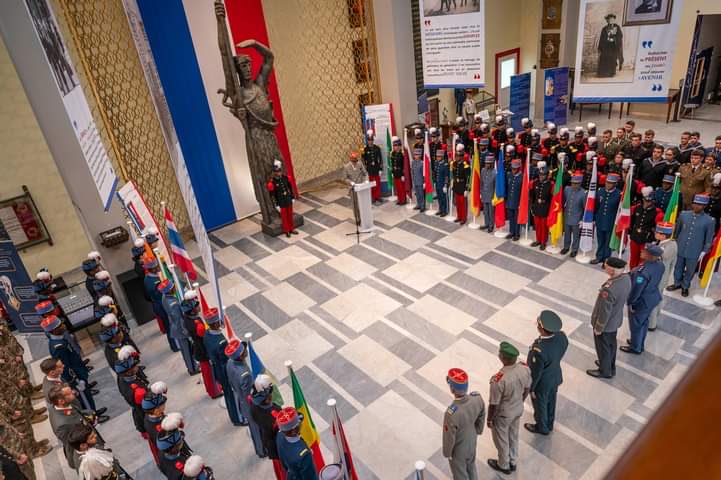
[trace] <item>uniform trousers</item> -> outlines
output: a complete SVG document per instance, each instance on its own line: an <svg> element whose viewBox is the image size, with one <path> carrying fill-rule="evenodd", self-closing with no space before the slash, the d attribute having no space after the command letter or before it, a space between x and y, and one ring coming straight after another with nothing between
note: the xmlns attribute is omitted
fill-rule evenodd
<svg viewBox="0 0 721 480"><path fill-rule="evenodd" d="M546 388L538 389L533 392L532 402L534 409L534 418L536 425L536 429L540 432L545 434L553 430L555 418L556 399L558 388L557 386L553 388Z"/></svg>
<svg viewBox="0 0 721 480"><path fill-rule="evenodd" d="M484 202L483 205L484 221L485 223L483 227L492 231L494 229L495 215L494 209L495 209L494 205L490 202Z"/></svg>
<svg viewBox="0 0 721 480"><path fill-rule="evenodd" d="M421 210L426 210L425 197L425 189L423 183L419 184L413 184L413 192L416 197L416 206Z"/></svg>
<svg viewBox="0 0 721 480"><path fill-rule="evenodd" d="M509 223L509 233L515 237L520 236L520 227L517 222L518 214L518 209L507 208L506 211Z"/></svg>
<svg viewBox="0 0 721 480"><path fill-rule="evenodd" d="M198 372L198 366L195 361L192 355L192 345L189 339L185 338L180 338L175 340L179 347L188 373L192 375Z"/></svg>
<svg viewBox="0 0 721 480"><path fill-rule="evenodd" d="M678 255L674 271L674 285L681 285L682 288L687 289L689 288L697 265L697 258L688 258Z"/></svg>
<svg viewBox="0 0 721 480"><path fill-rule="evenodd" d="M395 192L397 199L397 203L401 205L406 204L406 197L405 186L402 178L394 178L394 182Z"/></svg>
<svg viewBox="0 0 721 480"><path fill-rule="evenodd" d="M82 380L79 380L70 385L78 392L78 399L80 402L83 409L96 411L96 406L93 396L90 390L86 387L86 382Z"/></svg>
<svg viewBox="0 0 721 480"><path fill-rule="evenodd" d="M640 252L644 249L645 243L640 243L630 239L630 250L629 265L629 269L635 268L640 262Z"/></svg>
<svg viewBox="0 0 721 480"><path fill-rule="evenodd" d="M178 346L176 342L170 335L169 321L167 315L164 308L163 308L162 304L153 302L153 308L156 318L160 318L162 325L161 332L165 333L171 351L176 352L179 350Z"/></svg>
<svg viewBox="0 0 721 480"><path fill-rule="evenodd" d="M604 332L600 335L594 334L594 343L599 362L599 369L603 376L613 376L616 372L615 364L617 347L617 331L611 332Z"/></svg>
<svg viewBox="0 0 721 480"><path fill-rule="evenodd" d="M666 285L660 285L659 288L662 298L660 302L651 312L649 316L648 325L648 329L656 329L657 327L658 317L660 313L664 306L666 298L663 294L663 290L665 289Z"/></svg>
<svg viewBox="0 0 721 480"><path fill-rule="evenodd" d="M631 336L630 340L631 344L630 345L633 350L637 352L644 352L644 347L645 339L648 331L649 319L652 309L637 310L632 312L629 307L628 317L629 315L629 327Z"/></svg>
<svg viewBox="0 0 721 480"><path fill-rule="evenodd" d="M369 182L375 182L375 186L371 187L371 200L374 202L381 199L381 183L379 175L369 175Z"/></svg>
<svg viewBox="0 0 721 480"><path fill-rule="evenodd" d="M222 387L215 379L213 375L212 369L208 360L203 360L199 362L200 369L202 377L207 394L212 398L216 398L223 394Z"/></svg>
<svg viewBox="0 0 721 480"><path fill-rule="evenodd" d="M501 468L505 469L509 469L510 465L517 465L519 427L521 415L513 418L509 417L498 416L493 420L492 433L492 438L498 452L498 463Z"/></svg>
<svg viewBox="0 0 721 480"><path fill-rule="evenodd" d="M454 194L454 196L456 207L456 215L461 224L465 223L467 219L466 199L463 194Z"/></svg>
<svg viewBox="0 0 721 480"><path fill-rule="evenodd" d="M597 229L596 232L597 240L597 244L596 259L600 262L604 261L611 256L610 239L613 231L609 231Z"/></svg>
<svg viewBox="0 0 721 480"><path fill-rule="evenodd" d="M280 215L283 233L289 233L294 230L293 211L292 205L288 207L280 207Z"/></svg>
<svg viewBox="0 0 721 480"><path fill-rule="evenodd" d="M563 248L565 249L570 248L572 252L577 252L579 248L580 240L580 224L570 225L565 223L564 228L564 243Z"/></svg>
<svg viewBox="0 0 721 480"><path fill-rule="evenodd" d="M462 458L452 457L448 459L453 480L478 480L478 475L476 465L476 456L474 452L471 458Z"/></svg>
<svg viewBox="0 0 721 480"><path fill-rule="evenodd" d="M543 245L547 245L548 235L547 217L543 217L534 215L533 218L536 240L538 242Z"/></svg>
<svg viewBox="0 0 721 480"><path fill-rule="evenodd" d="M438 205L438 209L441 215L447 215L449 210L448 205L448 195L446 190L444 193L444 186L440 185L436 187Z"/></svg>

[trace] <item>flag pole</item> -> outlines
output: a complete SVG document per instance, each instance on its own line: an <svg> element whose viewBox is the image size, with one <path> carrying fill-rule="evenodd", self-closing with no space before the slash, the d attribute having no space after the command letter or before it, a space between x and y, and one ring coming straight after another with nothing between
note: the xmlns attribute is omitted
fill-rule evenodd
<svg viewBox="0 0 721 480"><path fill-rule="evenodd" d="M339 418L337 410L337 401L333 398L329 398L326 405L331 409L332 415L332 427L335 431L333 433L334 441L336 449L335 465L340 466L342 476L341 478L335 477L339 480L349 480L350 476L348 471L348 467L345 460L345 454L340 436L339 425ZM327 464L324 469L329 466Z"/></svg>
<svg viewBox="0 0 721 480"><path fill-rule="evenodd" d="M428 171L427 173L431 180L430 181L432 190L435 190L435 186L433 181L432 162L430 151L430 147L426 153L425 149L426 145L430 146L429 137L429 133L427 130L425 133L424 154L424 158L427 153L428 157ZM428 216L434 216L439 210L433 208L434 202L432 198L430 204L424 213ZM425 192L425 182L426 180L424 176L424 195L428 195ZM436 193L436 204L438 201ZM425 157L424 159L424 166L425 164Z"/></svg>
<svg viewBox="0 0 721 480"><path fill-rule="evenodd" d="M405 153L408 157L408 162L409 168L408 172L411 180L410 183L410 190L407 196L409 201L407 201L406 208L408 210L414 210L413 201L415 194L413 191L413 180L412 163L413 159L412 157L412 153L408 144L408 129L404 128L403 146L404 146ZM405 167L405 158L404 160L404 169Z"/></svg>
<svg viewBox="0 0 721 480"><path fill-rule="evenodd" d="M391 172L391 163L392 141L389 146L388 141L391 137L390 132L390 125L386 130L387 145L386 146L387 150L385 166ZM395 196L394 193L394 186L392 180L388 184L390 195L387 200L391 202L397 201L397 191ZM388 179L388 172L386 175L386 179ZM390 177L392 178L392 173ZM392 125L392 119L391 122Z"/></svg>
<svg viewBox="0 0 721 480"><path fill-rule="evenodd" d="M499 229L495 223L495 219L494 222L495 227L493 233L494 237L499 238L505 238L508 234L508 229L506 229L506 224L508 223L508 219L506 218L503 226ZM499 152L503 153L497 157L496 162L497 168L505 168L505 143L501 143ZM501 162L499 157L503 156L504 161L503 165ZM504 196L504 201L502 206L505 210L505 193ZM504 180L505 182L505 175ZM498 208L498 206L495 207Z"/></svg>
<svg viewBox="0 0 721 480"><path fill-rule="evenodd" d="M450 191L450 180L449 183L449 191L447 195L447 200L449 204L449 214L444 218L448 222L454 222L456 216L454 213L455 199L451 189ZM458 137L458 133L453 133L451 153L449 155L449 181L451 175L452 169L450 165L451 160L455 161L455 148L457 141Z"/></svg>
<svg viewBox="0 0 721 480"><path fill-rule="evenodd" d="M137 231L136 233L135 228L133 222L129 220L129 221L126 222L128 226L128 228L131 238L133 242L133 244L138 237Z"/></svg>
<svg viewBox="0 0 721 480"><path fill-rule="evenodd" d="M473 158L471 168L471 179L475 179L475 173L474 171L476 163L476 156L478 156L479 166L479 176L480 174L480 155L478 152L478 139L474 137L474 147ZM471 212L472 222L467 226L471 229L476 230L480 229L480 224L477 223L477 216L472 212L470 207L473 200L471 196L473 195L472 188L468 198L469 212ZM472 180L470 181L471 185L473 185ZM480 185L478 187L480 190Z"/></svg>
<svg viewBox="0 0 721 480"><path fill-rule="evenodd" d="M707 266L706 268L711 268L710 275L709 279L702 295L697 294L693 296L693 301L697 304L705 308L713 307L715 301L708 296L708 292L712 281L715 268L718 262L718 257L714 259L713 264Z"/></svg>
<svg viewBox="0 0 721 480"><path fill-rule="evenodd" d="M527 218L525 226L525 238L521 239L519 243L524 246L530 246L533 241L529 239L530 216L530 194L529 196L529 201L526 206L527 212ZM531 150L528 146L526 149L526 163L524 175L526 177L529 188L530 186L530 168Z"/></svg>
<svg viewBox="0 0 721 480"><path fill-rule="evenodd" d="M415 462L415 480L424 480L424 473L426 466L425 462L421 460Z"/></svg>

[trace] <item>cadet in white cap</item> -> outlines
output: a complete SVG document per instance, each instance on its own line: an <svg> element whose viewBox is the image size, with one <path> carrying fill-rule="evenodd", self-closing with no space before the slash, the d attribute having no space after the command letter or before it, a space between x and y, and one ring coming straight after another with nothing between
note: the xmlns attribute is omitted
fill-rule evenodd
<svg viewBox="0 0 721 480"><path fill-rule="evenodd" d="M631 213L630 226L628 235L630 240L630 252L629 265L630 269L634 268L639 264L641 252L644 248L646 244L654 241L656 224L663 220L664 213L654 205L654 192L652 186L646 186L641 189L642 199L642 203L631 206Z"/></svg>
<svg viewBox="0 0 721 480"><path fill-rule="evenodd" d="M375 137L375 131L369 128L366 133L366 145L363 150L362 155L362 159L370 181L375 182L375 186L371 190L371 199L373 203L382 203L381 198L381 185L380 174L382 170L382 154L380 148L374 143Z"/></svg>

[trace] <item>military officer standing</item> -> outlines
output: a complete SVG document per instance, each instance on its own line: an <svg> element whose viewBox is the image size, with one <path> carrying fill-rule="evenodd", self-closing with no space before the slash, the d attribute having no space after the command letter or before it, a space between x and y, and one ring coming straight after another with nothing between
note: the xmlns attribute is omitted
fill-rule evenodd
<svg viewBox="0 0 721 480"><path fill-rule="evenodd" d="M294 407L285 407L276 415L276 422L280 431L276 438L276 444L280 461L287 472L287 480L318 480L318 476L315 467L311 450L300 435L300 427L302 420L301 414L296 411Z"/></svg>
<svg viewBox="0 0 721 480"><path fill-rule="evenodd" d="M631 281L629 275L623 272L626 262L618 257L609 257L604 264L604 269L610 278L602 286L597 297L591 316L591 325L593 330L595 347L598 358L596 362L597 368L586 370L587 374L594 377L611 378L616 374L615 364L617 344L617 331L623 323L623 310L631 290Z"/></svg>
<svg viewBox="0 0 721 480"><path fill-rule="evenodd" d="M467 373L459 368L451 368L448 372L446 379L454 399L453 403L449 406L444 415L443 426L443 456L449 459L450 468L454 480L476 480L478 476L475 460L477 437L483 433L485 414L485 405L480 393L474 391L468 394L469 382Z"/></svg>
<svg viewBox="0 0 721 480"><path fill-rule="evenodd" d="M274 415L281 411L281 407L273 402L273 386L271 378L268 375L260 374L256 377L251 395L252 400L251 409L251 415L254 422L258 425L264 449L273 464L273 469L277 480L283 480L285 477L285 473L279 461L276 439L278 432Z"/></svg>
<svg viewBox="0 0 721 480"><path fill-rule="evenodd" d="M203 337L206 331L205 323L200 313L201 306L198 298L198 294L196 290L191 289L185 291L183 300L181 303L181 309L183 314L186 330L189 332L192 339L193 351L193 357L198 362L206 392L212 398L216 398L222 395L221 387L214 377L203 341Z"/></svg>
<svg viewBox="0 0 721 480"><path fill-rule="evenodd" d="M435 187L439 208L435 215L442 217L447 216L449 212L448 193L448 188L450 181L450 174L447 150L447 145L443 144L435 150L435 162L433 167Z"/></svg>
<svg viewBox="0 0 721 480"><path fill-rule="evenodd" d="M280 160L275 160L272 169L272 175L266 186L272 197L273 201L278 209L280 214L283 233L284 232L288 238L293 234L299 234L295 228L293 216L293 207L294 195L291 183L289 177L282 173L282 166Z"/></svg>
<svg viewBox="0 0 721 480"><path fill-rule="evenodd" d="M492 438L498 452L498 459L487 459L488 466L507 475L517 469L519 423L523 412L523 404L530 391L532 381L530 371L527 365L516 362L520 352L511 344L507 342L501 342L498 355L503 365L500 371L491 378L490 383L489 408L487 423L488 428L492 430Z"/></svg>
<svg viewBox="0 0 721 480"><path fill-rule="evenodd" d="M649 245L641 254L642 264L630 272L632 288L627 301L629 307L628 312L631 337L627 345L620 346L620 350L626 353L641 354L644 350L644 345L648 327L649 316L655 307L660 303L662 296L659 290L659 285L664 273L664 265L660 260L663 254L663 249L657 245Z"/></svg>
<svg viewBox="0 0 721 480"><path fill-rule="evenodd" d="M406 195L404 178L405 160L402 148L402 143L400 138L396 136L392 136L392 150L390 154L391 168L394 182L395 192L397 199L397 205L406 205Z"/></svg>
<svg viewBox="0 0 721 480"><path fill-rule="evenodd" d="M97 293L94 288L95 274L99 272L100 268L97 262L93 259L87 259L82 262L81 268L86 275L85 283L86 289L90 294L94 301L96 301L98 297Z"/></svg>
<svg viewBox="0 0 721 480"><path fill-rule="evenodd" d="M619 204L621 199L621 192L615 187L620 179L619 175L615 173L609 173L606 177L605 188L597 192L597 197L595 205L594 219L597 239L597 249L595 258L591 260L590 264L594 264L602 263L611 256L611 251L609 243L613 231L615 227L615 222Z"/></svg>
<svg viewBox="0 0 721 480"><path fill-rule="evenodd" d="M665 212L673 193L673 188L675 181L675 175L669 174L664 174L662 181L661 186L656 189L654 193L654 202L657 208L658 208ZM683 205L683 200L679 191L678 205Z"/></svg>
<svg viewBox="0 0 721 480"><path fill-rule="evenodd" d="M454 221L463 225L467 222L467 208L466 199L468 183L470 172L470 166L468 160L468 156L465 152L464 145L460 143L456 145L456 153L452 168L453 190L457 217Z"/></svg>
<svg viewBox="0 0 721 480"><path fill-rule="evenodd" d="M547 244L548 236L547 218L549 213L554 186L554 182L548 178L548 171L546 161L542 161L537 164L539 177L531 182L530 187L530 207L533 218L536 240L530 245L533 247L540 246L540 250L545 250Z"/></svg>
<svg viewBox="0 0 721 480"><path fill-rule="evenodd" d="M523 183L523 176L521 170L521 159L513 159L511 162L511 171L508 176L506 182L506 199L505 201L507 214L509 221L509 232L505 238L518 241L520 237L520 226L517 221L520 205L520 200Z"/></svg>
<svg viewBox="0 0 721 480"><path fill-rule="evenodd" d="M120 349L126 345L131 345L137 350L137 346L130 336L120 326L114 313L108 313L102 317L101 322L102 329L99 334L100 340L105 344L104 351L105 357L109 367L112 370L117 360L117 355Z"/></svg>
<svg viewBox="0 0 721 480"><path fill-rule="evenodd" d="M562 321L556 313L549 310L543 310L537 319L537 329L540 335L531 346L527 359L527 363L530 369L532 381L530 391L533 406L535 423L525 423L524 428L530 432L545 435L552 431L554 425L557 391L563 380L560 362L565 354L568 347L568 339L562 330Z"/></svg>
<svg viewBox="0 0 721 480"><path fill-rule="evenodd" d="M443 144L441 140L439 130L435 127L431 127L429 130L430 139L429 144L429 156L431 165L430 165L433 176L433 181L435 185L435 165L437 158L437 153L439 149L441 149Z"/></svg>
<svg viewBox="0 0 721 480"><path fill-rule="evenodd" d="M413 193L416 197L416 205L413 209L422 212L426 210L425 200L424 177L424 170L423 166L424 162L424 145L422 133L420 129L415 129L415 142L412 147L412 152L411 171L412 177Z"/></svg>
<svg viewBox="0 0 721 480"><path fill-rule="evenodd" d="M158 260L154 258L146 258L144 265L146 273L144 279L144 289L146 297L150 299L152 306L160 331L165 334L171 351L175 352L179 350L178 346L174 340L170 335L170 329L168 323L168 318L162 303L163 294L157 289L157 285L161 282L160 273L160 266Z"/></svg>
<svg viewBox="0 0 721 480"><path fill-rule="evenodd" d="M631 213L629 233L630 247L629 267L632 269L636 267L640 260L641 251L647 243L653 241L656 223L663 219L663 212L654 205L653 187L646 186L641 189L642 199L642 203L631 207Z"/></svg>
<svg viewBox="0 0 721 480"><path fill-rule="evenodd" d="M190 339L190 334L186 328L184 318L180 307L180 303L176 296L176 289L174 283L169 278L159 283L157 287L162 294L162 305L166 313L169 320L170 334L180 349L188 374L192 376L199 373L198 367L192 355L192 345Z"/></svg>
<svg viewBox="0 0 721 480"><path fill-rule="evenodd" d="M250 432L250 436L254 446L256 454L259 458L265 458L267 455L263 447L259 427L252 418L250 409L249 398L253 385L253 376L246 362L247 354L246 343L234 338L229 342L224 351L228 359L226 367L228 382L232 389L235 397L235 401L241 416L241 421L249 426Z"/></svg>
<svg viewBox="0 0 721 480"><path fill-rule="evenodd" d="M142 373L139 368L140 364L140 360L138 352L131 345L126 345L119 350L118 355L118 359L114 367L117 377L117 385L120 393L130 407L133 420L136 429L145 439L145 415L142 408L142 400L147 390L148 384L147 378Z"/></svg>
<svg viewBox="0 0 721 480"><path fill-rule="evenodd" d="M675 228L675 236L678 247L678 254L674 272L674 284L667 287L667 291L674 291L680 289L683 297L688 296L688 290L698 261L711 249L714 233L714 220L703 209L709 204L709 195L698 194L693 197L692 210L680 212Z"/></svg>
<svg viewBox="0 0 721 480"><path fill-rule="evenodd" d="M484 164L481 173L481 180L480 185L481 193L481 197L483 205L484 221L484 227L489 234L493 232L495 224L493 198L495 191L496 170L495 165L496 158L492 153L488 153L484 159Z"/></svg>
<svg viewBox="0 0 721 480"><path fill-rule="evenodd" d="M550 154L554 146L559 144L559 140L557 137L558 130L556 125L551 122L546 123L547 132L548 136L541 141L542 148L546 151L546 155Z"/></svg>
<svg viewBox="0 0 721 480"><path fill-rule="evenodd" d="M559 254L564 255L571 250L570 257L575 257L579 248L580 238L580 225L585 209L586 191L579 187L584 177L579 172L575 172L571 178L571 185L564 188L563 200L564 240L563 247Z"/></svg>
<svg viewBox="0 0 721 480"><path fill-rule="evenodd" d="M375 133L371 128L367 132L367 143L363 150L362 157L365 168L368 173L369 181L375 182L375 186L371 190L371 199L373 203L382 203L381 198L381 188L380 173L382 169L382 153L379 147L374 143Z"/></svg>
<svg viewBox="0 0 721 480"><path fill-rule="evenodd" d="M457 128L456 132L458 135L459 140L463 145L466 152L471 151L472 146L471 133L467 127L467 123L465 118L459 116L456 121L457 123Z"/></svg>
<svg viewBox="0 0 721 480"><path fill-rule="evenodd" d="M663 295L663 291L668 285L674 270L677 257L677 243L672 237L674 227L673 223L661 222L656 225L655 238L659 247L663 249L662 261L664 265L664 272L659 285L659 291L661 295L661 301L653 310L649 318L648 331L654 331L657 327L658 316L665 302L665 298Z"/></svg>

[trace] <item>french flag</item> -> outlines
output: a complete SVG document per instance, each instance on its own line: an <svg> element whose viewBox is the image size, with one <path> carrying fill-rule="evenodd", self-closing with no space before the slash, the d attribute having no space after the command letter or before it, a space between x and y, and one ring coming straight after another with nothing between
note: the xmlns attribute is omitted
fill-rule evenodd
<svg viewBox="0 0 721 480"><path fill-rule="evenodd" d="M164 211L164 217L166 225L168 238L171 248L174 263L185 273L191 281L195 281L197 277L193 262L185 249L182 239L176 227L171 213L167 207L163 205Z"/></svg>

